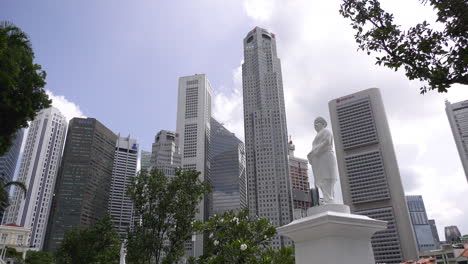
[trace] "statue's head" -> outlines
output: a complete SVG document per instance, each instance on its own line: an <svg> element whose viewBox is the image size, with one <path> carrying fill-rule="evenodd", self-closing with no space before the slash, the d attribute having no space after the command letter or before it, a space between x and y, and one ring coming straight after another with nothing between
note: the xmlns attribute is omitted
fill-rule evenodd
<svg viewBox="0 0 468 264"><path fill-rule="evenodd" d="M327 126L327 123L325 119L321 117L317 117L314 122L314 126L317 132L321 131L321 130Z"/></svg>

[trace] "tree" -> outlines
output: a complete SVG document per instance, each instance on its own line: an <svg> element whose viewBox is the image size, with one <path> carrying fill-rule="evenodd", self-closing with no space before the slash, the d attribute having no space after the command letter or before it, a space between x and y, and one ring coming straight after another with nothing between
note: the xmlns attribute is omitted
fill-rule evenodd
<svg viewBox="0 0 468 264"><path fill-rule="evenodd" d="M11 23L7 22L0 22L0 125L0 156L7 152L16 136L16 133L20 128L27 127L27 122L34 119L38 111L50 106L51 102L44 90L46 74L41 68L41 66L33 62L34 56L30 41L27 35L17 27Z"/></svg>
<svg viewBox="0 0 468 264"><path fill-rule="evenodd" d="M468 85L468 6L465 0L419 0L424 4L429 3L437 12L437 22L444 24L444 28L441 32L431 28L429 23L425 21L403 32L393 21L393 15L383 10L378 0L344 0L340 9L340 14L351 20L353 29L357 30L355 37L359 50L367 51L368 56L372 51L384 54L376 58L376 64L385 66L396 71L401 67L405 69L407 77L411 80L417 79L428 83L419 89L422 94L432 90L440 92L447 92L449 87L455 83Z"/></svg>
<svg viewBox="0 0 468 264"><path fill-rule="evenodd" d="M52 253L44 251L28 251L26 254L25 264L52 264L53 262L53 257Z"/></svg>
<svg viewBox="0 0 468 264"><path fill-rule="evenodd" d="M57 250L55 256L57 264L114 264L119 262L121 242L118 234L115 230L112 222L108 216L99 221L89 229L75 229L66 233L61 246Z"/></svg>
<svg viewBox="0 0 468 264"><path fill-rule="evenodd" d="M228 263L249 264L294 264L293 247L282 247L278 252L270 247L271 238L276 235L276 228L266 219L254 218L250 218L247 210L243 210L237 213L231 211L223 214L224 215L215 216L205 223L196 222L196 230L206 235L204 255L192 262L200 264Z"/></svg>
<svg viewBox="0 0 468 264"><path fill-rule="evenodd" d="M135 211L137 216L141 218L141 224L136 224L134 228L129 231L127 245L127 262L140 264L151 263L176 263L184 255L184 242L191 239L193 230L192 223L198 210L197 206L205 195L210 192L211 187L208 183L199 181L199 171L175 169L175 177L169 178L156 168L149 172L142 170L139 175L133 178L128 190L128 194L133 201Z"/></svg>
<svg viewBox="0 0 468 264"><path fill-rule="evenodd" d="M27 189L24 183L22 182L16 181L12 181L10 182L5 183L7 184L2 184L0 181L0 208L3 212L9 205L9 196L8 187L12 186L16 186L18 188L23 191L24 195L25 196L27 192Z"/></svg>

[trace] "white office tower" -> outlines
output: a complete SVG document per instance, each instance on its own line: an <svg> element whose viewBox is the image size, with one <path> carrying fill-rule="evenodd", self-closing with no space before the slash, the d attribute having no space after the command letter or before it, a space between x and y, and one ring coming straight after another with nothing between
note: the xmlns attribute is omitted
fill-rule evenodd
<svg viewBox="0 0 468 264"><path fill-rule="evenodd" d="M330 101L329 105L342 191L344 204L350 207L352 213L364 215L374 219L388 221L388 226L386 230L375 233L372 238L372 245L376 263L398 263L417 258L417 251L416 242L412 227L392 140L382 99L379 89L371 88Z"/></svg>
<svg viewBox="0 0 468 264"><path fill-rule="evenodd" d="M282 226L291 222L293 217L291 188L288 161L288 150L287 129L281 69L280 61L277 56L275 35L257 26L244 37L244 62L242 66L244 119L248 199L249 210L251 215L270 220L274 226ZM289 243L289 239L278 236L273 239L272 244L276 248Z"/></svg>
<svg viewBox="0 0 468 264"><path fill-rule="evenodd" d="M455 141L459 154L465 173L467 179L468 181L468 100L451 104L449 101L446 101L446 111Z"/></svg>
<svg viewBox="0 0 468 264"><path fill-rule="evenodd" d="M155 141L152 145L151 168L156 168L163 172L167 177L173 177L175 174L175 169L181 166L181 157L179 149L179 134L172 131L162 130L157 133L155 137Z"/></svg>
<svg viewBox="0 0 468 264"><path fill-rule="evenodd" d="M176 131L179 136L180 150L182 157L182 169L194 169L200 173L200 181L209 181L209 160L208 156L210 140L211 97L212 93L211 85L205 74L195 74L197 75L183 77L179 78L177 116L177 126ZM198 207L199 211L196 215L196 219L204 221L209 217L209 200L205 197ZM193 241L192 255L197 257L203 254L203 235L195 235Z"/></svg>
<svg viewBox="0 0 468 264"><path fill-rule="evenodd" d="M57 174L59 169L67 127L67 121L65 117L58 109L52 107L40 111L30 125L24 148L23 155L17 180L25 183L27 190L26 198L22 190L15 188L10 204L4 215L3 224L13 223L31 229L31 234L29 240L29 246L40 251L43 247L44 239L47 226L53 193Z"/></svg>
<svg viewBox="0 0 468 264"><path fill-rule="evenodd" d="M126 193L127 189L131 182L131 178L136 175L137 168L138 144L136 140L129 137L119 137L116 144L110 192L108 206L108 211L114 225L114 226L122 238L126 238L128 230L131 226L133 222L132 218L133 216L133 204L130 198Z"/></svg>

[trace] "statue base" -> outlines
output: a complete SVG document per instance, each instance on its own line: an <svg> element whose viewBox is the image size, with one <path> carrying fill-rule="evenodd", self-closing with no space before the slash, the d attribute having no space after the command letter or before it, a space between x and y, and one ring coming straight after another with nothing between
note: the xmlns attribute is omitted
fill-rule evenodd
<svg viewBox="0 0 468 264"><path fill-rule="evenodd" d="M387 228L387 224L385 221L375 220L365 216L350 214L350 210L348 206L339 204L328 204L320 206L309 208L307 213L307 217L296 220L287 225L278 228L277 230L280 235L289 237L295 242L295 252L296 264L332 264L343 263L352 264L375 263L372 249L370 241L371 237L375 232L383 230Z"/></svg>

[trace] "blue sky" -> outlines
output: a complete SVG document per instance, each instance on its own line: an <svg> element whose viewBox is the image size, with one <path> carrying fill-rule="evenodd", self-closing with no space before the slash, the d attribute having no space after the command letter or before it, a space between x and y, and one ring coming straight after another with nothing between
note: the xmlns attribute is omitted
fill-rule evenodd
<svg viewBox="0 0 468 264"><path fill-rule="evenodd" d="M242 5L231 5L227 2L216 3L189 1L20 1L3 1L0 10L0 19L12 21L30 36L36 56L36 62L42 65L47 73L47 89L57 95L62 95L79 106L85 116L97 118L116 133L129 134L138 139L144 149L149 149L156 132L161 129L175 130L177 85L178 77L198 73L206 73L216 90L228 89L232 84L232 69L238 66L242 56L242 40L244 35L254 25L246 19L231 19L242 12Z"/></svg>
<svg viewBox="0 0 468 264"><path fill-rule="evenodd" d="M97 118L116 133L129 134L138 140L142 149L150 150L154 135L161 129L175 130L177 83L180 76L206 72L213 86L213 116L243 139L242 94L240 65L242 58L242 40L246 33L258 25L276 33L278 53L282 64L288 131L296 145L296 156L307 157L315 133L312 122L317 115L329 118L328 101L370 87L381 89L406 194L422 194L430 217L435 219L443 240L443 226L458 225L462 233L468 233L468 203L464 202L468 193L468 186L445 113L444 99L454 102L468 99L467 86L454 85L448 94L431 93L424 96L419 95L420 82L407 80L402 71L395 72L375 65L374 57L358 51L349 22L338 14L340 0L293 0L200 0L174 1L138 0L132 1L114 0L46 1L3 0L0 6L0 20L10 20L29 34L36 54L36 61L48 72L46 90L53 94L54 105L68 116L81 115ZM419 1L395 0L381 0L382 7L395 14L395 21L404 28L427 19L432 22L436 16L429 6L422 6Z"/></svg>

